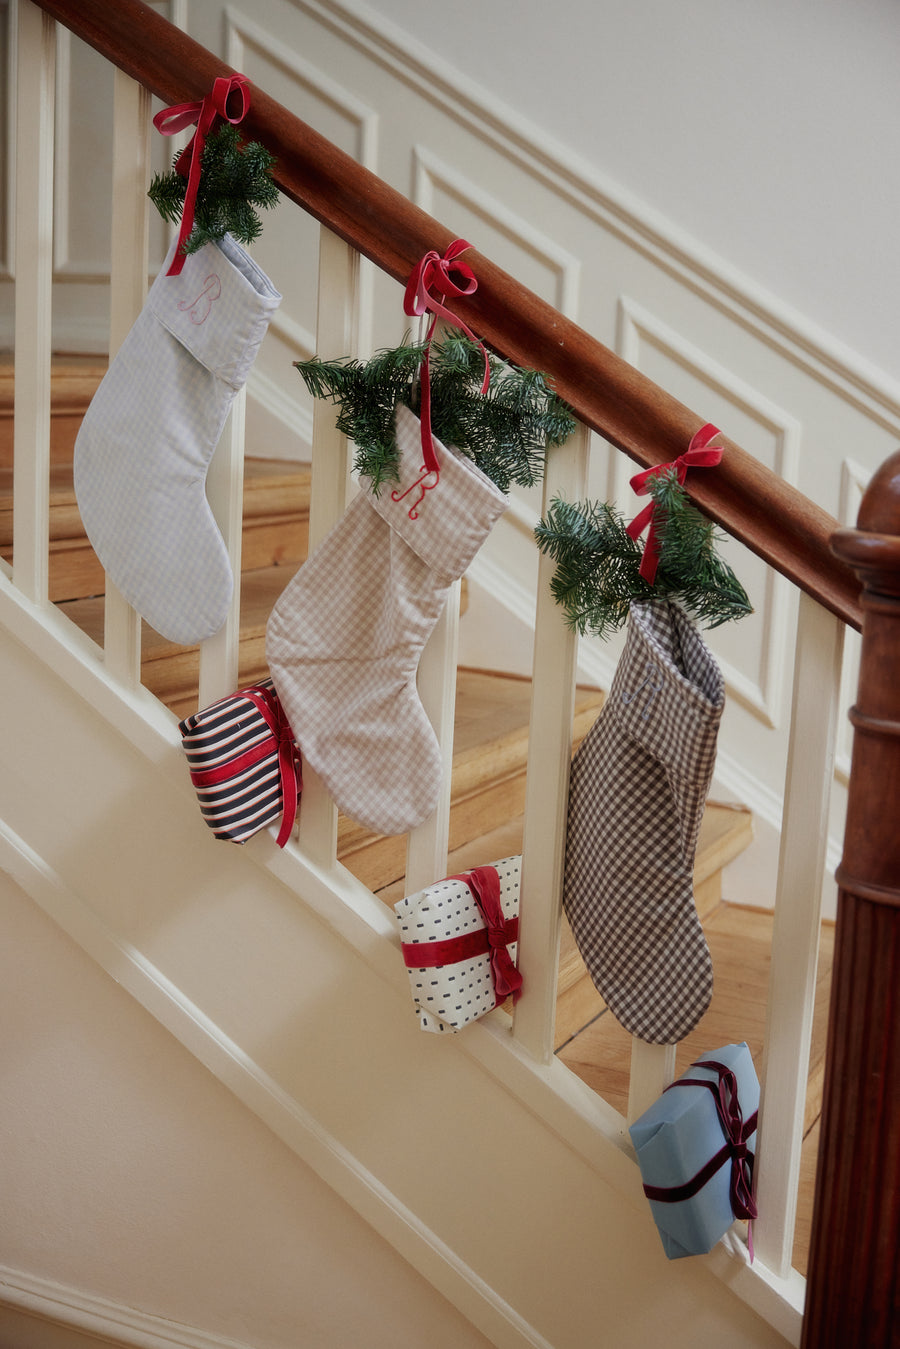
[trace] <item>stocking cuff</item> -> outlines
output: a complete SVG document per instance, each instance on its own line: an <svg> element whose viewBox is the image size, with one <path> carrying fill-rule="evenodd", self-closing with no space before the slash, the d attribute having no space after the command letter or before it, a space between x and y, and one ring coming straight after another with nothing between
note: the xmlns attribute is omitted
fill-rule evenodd
<svg viewBox="0 0 900 1349"><path fill-rule="evenodd" d="M718 728L724 706L724 680L714 658L682 610L671 601L655 600L631 605L626 643L608 698L623 729L671 771L705 793L714 769Z"/></svg>
<svg viewBox="0 0 900 1349"><path fill-rule="evenodd" d="M434 443L440 467L439 481L434 485L434 475L426 473L423 463L419 418L403 405L398 405L396 417L396 435L399 454L399 482L396 486L384 485L377 494L370 492L371 504L389 527L437 574L451 581L462 575L474 558L495 522L508 506L508 498L473 462L448 449L435 437Z"/></svg>
<svg viewBox="0 0 900 1349"><path fill-rule="evenodd" d="M166 274L177 244L173 244L159 274L149 292L147 306L166 329L208 370L236 391L242 388L281 295L241 246L228 234L221 241L209 243L187 257L181 274L172 277Z"/></svg>

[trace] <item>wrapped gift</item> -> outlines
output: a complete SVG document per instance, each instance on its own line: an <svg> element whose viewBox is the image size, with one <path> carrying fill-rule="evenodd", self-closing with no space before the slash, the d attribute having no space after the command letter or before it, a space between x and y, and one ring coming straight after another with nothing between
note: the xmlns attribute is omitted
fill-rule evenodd
<svg viewBox="0 0 900 1349"><path fill-rule="evenodd" d="M523 980L516 967L521 856L516 856L448 878L398 902L394 907L400 928L401 945L420 1028L432 1032L456 1031L493 1009L508 996L518 998Z"/></svg>
<svg viewBox="0 0 900 1349"><path fill-rule="evenodd" d="M752 1194L752 1168L756 1136L759 1084L747 1044L732 1044L701 1056L629 1129L636 1150L644 1186L667 1256L671 1259L708 1252L727 1231L736 1217L749 1220L757 1216Z"/></svg>
<svg viewBox="0 0 900 1349"><path fill-rule="evenodd" d="M281 819L277 843L283 848L292 831L302 788L300 754L271 680L264 680L218 701L179 722L183 747L203 818L216 837L241 844L263 828Z"/></svg>

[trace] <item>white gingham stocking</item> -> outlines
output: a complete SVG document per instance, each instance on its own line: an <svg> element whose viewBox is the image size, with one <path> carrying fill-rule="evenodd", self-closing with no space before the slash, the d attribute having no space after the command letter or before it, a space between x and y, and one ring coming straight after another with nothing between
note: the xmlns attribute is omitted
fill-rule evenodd
<svg viewBox="0 0 900 1349"><path fill-rule="evenodd" d="M581 954L595 984L614 1015L629 1032L651 1043L676 1043L702 1018L712 995L712 964L693 900L693 865L705 801L714 768L718 727L724 704L724 684L717 664L684 612L671 601L655 600L631 605L626 643L606 703L573 760L570 781L563 903Z"/></svg>
<svg viewBox="0 0 900 1349"><path fill-rule="evenodd" d="M244 384L280 296L243 248L228 235L188 256L180 275L166 275L175 244L150 290L141 313L116 354L87 411L75 445L74 481L77 500L87 535L112 581L153 628L173 642L189 646L215 633L225 620L234 585L226 548L207 501L205 487L208 467L235 394Z"/></svg>
<svg viewBox="0 0 900 1349"><path fill-rule="evenodd" d="M427 818L436 807L441 781L441 759L434 731L417 694L415 680L421 651L444 607L451 584L462 575L508 503L505 495L473 463L434 440L441 476L436 486L423 470L419 420L401 404L396 420L400 480L398 486L383 485L377 497L367 484L282 593L268 621L266 652L271 676L306 763L314 767L342 812L379 834L402 834Z"/></svg>

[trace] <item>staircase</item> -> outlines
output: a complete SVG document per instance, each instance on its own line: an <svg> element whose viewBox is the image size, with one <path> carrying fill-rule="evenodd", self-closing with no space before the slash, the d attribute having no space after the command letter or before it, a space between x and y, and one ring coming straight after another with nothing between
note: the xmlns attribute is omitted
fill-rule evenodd
<svg viewBox="0 0 900 1349"><path fill-rule="evenodd" d="M458 670L450 826L450 873L521 852L531 687L527 679L496 672L462 669ZM310 476L305 466L248 457L244 474L239 682L246 685L266 677L265 625L273 604L307 554ZM104 573L82 528L72 483L72 452L79 425L107 364L102 358L58 357L54 363L51 414L51 529L50 598L91 638L102 645L104 617ZM701 920L709 918L722 900L721 870L749 844L753 831L748 811L709 802L701 830L695 869L695 896ZM338 828L338 859L388 905L403 896L407 838L379 836L341 815ZM179 719L197 709L199 647L179 647L142 624L142 681ZM562 1048L604 1011L605 1006L590 979L564 919L559 964L555 1046ZM13 369L0 364L0 557L12 560ZM579 687L576 692L573 751L588 731L604 701L602 690Z"/></svg>

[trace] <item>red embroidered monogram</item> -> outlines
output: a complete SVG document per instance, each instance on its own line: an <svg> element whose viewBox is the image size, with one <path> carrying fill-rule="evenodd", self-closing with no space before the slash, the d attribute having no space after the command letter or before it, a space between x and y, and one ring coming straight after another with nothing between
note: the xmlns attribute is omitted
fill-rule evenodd
<svg viewBox="0 0 900 1349"><path fill-rule="evenodd" d="M440 478L439 470L430 469L424 464L418 477L403 493L396 490L391 492L391 501L398 502L406 498L417 487L421 488L419 495L411 505L407 512L409 520L416 520L419 513L417 509L424 499L426 492L433 490L438 485ZM430 477L432 481L426 481Z"/></svg>
<svg viewBox="0 0 900 1349"><path fill-rule="evenodd" d="M187 312L188 316L193 324L198 325L205 323L210 314L213 303L221 297L221 283L219 277L214 273L206 277L203 290L192 300L185 300L179 301L177 306L180 311Z"/></svg>

